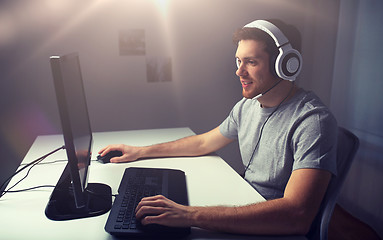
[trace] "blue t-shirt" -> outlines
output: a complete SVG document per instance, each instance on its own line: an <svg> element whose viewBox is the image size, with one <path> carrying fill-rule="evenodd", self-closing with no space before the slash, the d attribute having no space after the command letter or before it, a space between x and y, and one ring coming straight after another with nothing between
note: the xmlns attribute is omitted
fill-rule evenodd
<svg viewBox="0 0 383 240"><path fill-rule="evenodd" d="M243 98L235 105L230 114L219 127L221 133L228 138L237 138L243 163L245 167L249 166L245 174L245 179L264 197L269 200L283 197L285 188L292 172L297 169L307 168L324 169L336 175L336 156L337 124L335 119L329 110L314 93L300 90L293 97L277 108L262 108L257 100ZM255 147L259 140L256 150Z"/></svg>

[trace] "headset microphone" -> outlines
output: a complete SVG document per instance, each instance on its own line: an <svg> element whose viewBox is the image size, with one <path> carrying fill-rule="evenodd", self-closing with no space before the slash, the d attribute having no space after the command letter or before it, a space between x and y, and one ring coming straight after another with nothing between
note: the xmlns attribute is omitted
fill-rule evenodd
<svg viewBox="0 0 383 240"><path fill-rule="evenodd" d="M279 81L270 88L262 93L257 95L258 96L256 96L251 99L255 100L263 96L268 92L278 85L282 80L281 78Z"/></svg>

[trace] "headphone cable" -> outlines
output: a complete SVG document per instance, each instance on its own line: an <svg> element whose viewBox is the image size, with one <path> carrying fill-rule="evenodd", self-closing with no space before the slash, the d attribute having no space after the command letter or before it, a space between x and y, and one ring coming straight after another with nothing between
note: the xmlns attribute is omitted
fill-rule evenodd
<svg viewBox="0 0 383 240"><path fill-rule="evenodd" d="M295 85L293 81L292 84L292 85L287 96L283 99L268 117L267 117L265 121L262 125L258 139L251 156L247 165L242 176L245 178L245 175L249 167L252 162L255 151L257 149L260 142L264 127L273 114L277 111L284 101L289 97L292 92L293 89Z"/></svg>

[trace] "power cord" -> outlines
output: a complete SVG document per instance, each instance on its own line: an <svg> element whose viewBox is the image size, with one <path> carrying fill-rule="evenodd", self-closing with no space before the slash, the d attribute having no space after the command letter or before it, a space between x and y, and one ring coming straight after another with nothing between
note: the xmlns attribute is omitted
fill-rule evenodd
<svg viewBox="0 0 383 240"><path fill-rule="evenodd" d="M0 194L0 198L7 193L16 193L21 192L28 191L41 188L53 188L57 186L53 185L44 185L32 187L24 189L16 190L10 190L12 189L25 179L26 179L30 172L33 167L39 164L39 165L44 164L51 164L61 162L67 162L67 160L59 160L47 162L42 163L42 162L45 158L62 149L65 149L65 146L62 146L58 148L39 158L29 163L23 164L21 164L22 168L17 171L8 178L1 184L0 189L6 185L12 178L25 169L29 167L30 167L27 172L25 176L14 184L14 185L10 187L6 190L3 190ZM90 194L94 195L98 195L98 197L106 197L106 195L100 195L89 190L85 190ZM112 197L115 197L119 194L112 194ZM90 160L93 161L98 161L96 160Z"/></svg>
<svg viewBox="0 0 383 240"><path fill-rule="evenodd" d="M102 194L96 193L88 189L86 189L86 192L94 196L102 198L109 197L111 195L113 197L115 197L119 194Z"/></svg>
<svg viewBox="0 0 383 240"><path fill-rule="evenodd" d="M10 187L6 190L3 190L0 194L0 198L6 194L7 193L15 192L19 192L26 191L38 188L49 187L53 187L49 185L47 185L39 186L21 190L13 191L9 191L12 189L16 186L28 176L31 170L34 166L38 164L42 161L47 157L60 150L65 149L65 146L62 146L52 151L33 161L27 164L13 174L8 178L1 184L0 189L2 189L12 178L25 169L29 167L30 167L27 172L25 176L14 184L14 185Z"/></svg>
<svg viewBox="0 0 383 240"><path fill-rule="evenodd" d="M37 186L25 189L11 191L9 190L4 191L4 192L3 196L6 193L16 193L21 192L28 191L40 188L53 188L57 186L54 185L40 185L42 186Z"/></svg>
<svg viewBox="0 0 383 240"><path fill-rule="evenodd" d="M39 162L38 165L44 165L57 163L62 162L67 162L67 160L53 160L55 161L43 162ZM27 164L20 164L20 166L24 166L30 163L25 163Z"/></svg>

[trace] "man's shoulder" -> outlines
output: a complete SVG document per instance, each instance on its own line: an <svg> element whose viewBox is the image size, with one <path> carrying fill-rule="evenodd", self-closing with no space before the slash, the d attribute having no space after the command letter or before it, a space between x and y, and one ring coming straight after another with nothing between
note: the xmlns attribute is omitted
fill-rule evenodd
<svg viewBox="0 0 383 240"><path fill-rule="evenodd" d="M240 99L236 104L236 105L240 105L249 104L253 102L254 100L243 97L243 98Z"/></svg>
<svg viewBox="0 0 383 240"><path fill-rule="evenodd" d="M301 94L297 101L290 113L295 116L290 116L296 121L301 122L307 120L312 123L314 122L324 124L326 123L332 126L336 126L337 122L334 116L331 111L321 100L314 92L302 90L299 94Z"/></svg>
<svg viewBox="0 0 383 240"><path fill-rule="evenodd" d="M235 110L239 110L253 106L255 105L253 104L257 104L255 103L257 102L252 99L248 99L244 97L238 101L234 106L233 109Z"/></svg>
<svg viewBox="0 0 383 240"><path fill-rule="evenodd" d="M299 93L295 101L296 101L296 105L295 103L296 108L301 108L299 109L309 111L316 110L330 111L329 109L322 101L315 93L311 91L307 91L302 89Z"/></svg>

